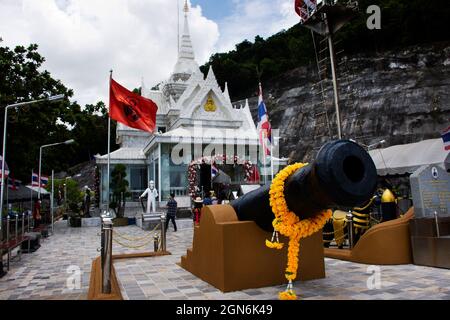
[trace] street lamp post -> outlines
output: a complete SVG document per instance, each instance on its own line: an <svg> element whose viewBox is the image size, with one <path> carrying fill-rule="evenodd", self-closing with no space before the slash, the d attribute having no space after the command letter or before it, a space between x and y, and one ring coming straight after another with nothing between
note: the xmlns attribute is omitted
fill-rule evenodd
<svg viewBox="0 0 450 320"><path fill-rule="evenodd" d="M8 105L5 108L4 122L3 139L2 161L1 176L1 180L0 203L0 222L2 221L3 207L4 196L5 176L5 168L6 148L7 126L7 120L8 110L11 108L16 108L28 105L46 101L53 102L57 102L64 99L65 95L61 94L42 99ZM0 231L2 228L2 223L0 223Z"/></svg>
<svg viewBox="0 0 450 320"><path fill-rule="evenodd" d="M0 231L2 230L3 203L4 201L5 176L6 147L7 127L8 110L11 108L17 108L28 105L46 101L52 102L56 102L64 99L64 94L53 96L47 98L36 100L18 103L13 104L5 106L4 122L2 154L1 169L1 175L0 198ZM4 275L3 274L3 265L0 260L0 268L1 266L0 274ZM3 240L3 235L1 231L0 234L0 239ZM0 250L0 253L3 254L3 250Z"/></svg>
<svg viewBox="0 0 450 320"><path fill-rule="evenodd" d="M42 153L44 148L56 146L65 144L66 145L74 143L74 141L75 140L72 139L62 142L45 145L44 145L40 147L39 162L39 167L38 180L39 178L38 198L40 201L41 197L41 173L42 157Z"/></svg>

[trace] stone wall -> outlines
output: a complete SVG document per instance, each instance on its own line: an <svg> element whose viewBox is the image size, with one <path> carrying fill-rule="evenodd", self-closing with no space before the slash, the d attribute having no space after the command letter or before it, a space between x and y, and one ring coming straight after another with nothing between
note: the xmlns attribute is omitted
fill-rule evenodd
<svg viewBox="0 0 450 320"><path fill-rule="evenodd" d="M357 55L341 58L342 67L339 71L339 75L346 71L349 75L340 79L340 105L344 138L351 138L363 144L369 145L386 139L384 146L416 142L421 140L440 137L440 132L450 124L450 43L438 43L426 46L406 48L402 50L370 55ZM331 81L325 81L325 98L323 104L318 83L317 66L313 64L292 70L264 85L264 96L273 128L280 128L280 155L289 157L294 161L309 161L324 142L331 138L326 125L320 126L321 121L326 124L324 116L319 117L315 115L327 109L332 136L336 139L337 133ZM249 99L255 122L257 113L257 96ZM243 104L242 100L233 104Z"/></svg>

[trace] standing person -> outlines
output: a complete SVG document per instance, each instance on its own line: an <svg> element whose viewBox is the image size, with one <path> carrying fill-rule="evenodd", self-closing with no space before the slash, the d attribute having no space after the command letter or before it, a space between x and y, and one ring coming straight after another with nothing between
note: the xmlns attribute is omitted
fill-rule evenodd
<svg viewBox="0 0 450 320"><path fill-rule="evenodd" d="M38 200L35 202L33 215L34 223L34 228L36 228L40 226L42 218L41 213L41 200Z"/></svg>
<svg viewBox="0 0 450 320"><path fill-rule="evenodd" d="M169 223L169 220L171 220L173 224L174 228L174 232L178 231L177 230L177 226L175 220L177 209L177 202L175 199L175 195L176 194L172 193L170 194L170 198L167 204L167 213L165 226L165 230L167 231Z"/></svg>
<svg viewBox="0 0 450 320"><path fill-rule="evenodd" d="M193 215L194 225L199 225L201 216L201 210L203 206L203 200L199 197L197 197L194 201Z"/></svg>
<svg viewBox="0 0 450 320"><path fill-rule="evenodd" d="M91 191L89 187L87 186L85 186L85 190L84 205L84 213L85 217L89 218L90 216L90 209L91 195Z"/></svg>
<svg viewBox="0 0 450 320"><path fill-rule="evenodd" d="M211 193L212 192L208 193L204 199L203 200L203 205L212 205L212 200L210 195Z"/></svg>

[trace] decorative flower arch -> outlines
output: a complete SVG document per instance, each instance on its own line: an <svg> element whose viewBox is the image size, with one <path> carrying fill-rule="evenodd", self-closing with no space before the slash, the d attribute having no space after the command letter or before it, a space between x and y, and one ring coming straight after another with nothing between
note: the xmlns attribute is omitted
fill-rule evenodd
<svg viewBox="0 0 450 320"><path fill-rule="evenodd" d="M257 170L256 166L249 160L244 160L243 163L239 163L239 157L235 155L236 156L231 156L219 154L218 155L212 156L202 157L198 159L191 162L188 168L189 192L191 197L195 198L195 191L197 177L197 173L200 168L201 164L206 164L210 165L216 162L216 161L220 161L226 164L230 163L232 161L234 164L243 165L245 170L245 181L250 183L255 175L255 170Z"/></svg>

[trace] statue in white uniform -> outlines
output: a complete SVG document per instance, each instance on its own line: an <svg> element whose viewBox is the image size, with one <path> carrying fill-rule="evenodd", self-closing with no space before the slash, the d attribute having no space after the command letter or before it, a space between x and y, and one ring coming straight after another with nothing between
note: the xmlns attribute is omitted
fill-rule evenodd
<svg viewBox="0 0 450 320"><path fill-rule="evenodd" d="M156 211L156 199L158 196L158 192L156 188L154 187L154 183L153 181L149 181L149 183L148 187L140 197L141 198L145 197L147 194L147 209L146 213L148 214L157 212Z"/></svg>

